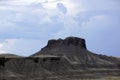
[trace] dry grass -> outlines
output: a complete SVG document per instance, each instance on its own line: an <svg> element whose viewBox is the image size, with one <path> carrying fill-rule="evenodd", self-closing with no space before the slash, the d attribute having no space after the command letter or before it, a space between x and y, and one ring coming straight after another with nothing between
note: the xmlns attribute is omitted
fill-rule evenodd
<svg viewBox="0 0 120 80"><path fill-rule="evenodd" d="M106 76L106 80L120 80L120 76L116 77L117 76L113 77L115 76L108 76L107 78Z"/></svg>
<svg viewBox="0 0 120 80"><path fill-rule="evenodd" d="M96 79L78 79L81 80L120 80L120 77L116 77L112 76L113 77L110 76L108 77Z"/></svg>

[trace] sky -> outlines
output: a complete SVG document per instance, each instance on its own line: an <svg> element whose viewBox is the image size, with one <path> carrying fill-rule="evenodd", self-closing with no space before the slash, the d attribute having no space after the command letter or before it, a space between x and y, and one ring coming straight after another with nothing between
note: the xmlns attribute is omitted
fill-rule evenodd
<svg viewBox="0 0 120 80"><path fill-rule="evenodd" d="M0 0L0 53L10 53L24 56L28 56L37 52L46 45L48 40L51 39L56 39L60 38L64 39L65 37L74 36L78 37L83 38L86 40L87 49L95 53L100 54L104 54L104 55L120 57L120 0Z"/></svg>

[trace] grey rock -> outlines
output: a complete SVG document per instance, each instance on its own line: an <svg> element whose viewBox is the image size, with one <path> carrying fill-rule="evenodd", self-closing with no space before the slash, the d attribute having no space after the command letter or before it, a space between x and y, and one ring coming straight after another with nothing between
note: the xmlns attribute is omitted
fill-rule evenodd
<svg viewBox="0 0 120 80"><path fill-rule="evenodd" d="M111 75L119 75L120 77L120 59L115 57L112 57L104 55L99 55L92 52L88 50L86 46L85 39L80 38L76 37L69 37L65 39L51 40L49 40L47 45L39 51L36 53L28 57L22 57L17 55L11 54L0 54L0 80L73 80L85 77L95 77L94 75L98 76Z"/></svg>

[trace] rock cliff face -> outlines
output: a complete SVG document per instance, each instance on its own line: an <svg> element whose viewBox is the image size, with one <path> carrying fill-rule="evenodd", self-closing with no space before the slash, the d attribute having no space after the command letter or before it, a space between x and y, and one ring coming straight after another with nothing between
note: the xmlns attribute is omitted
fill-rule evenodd
<svg viewBox="0 0 120 80"><path fill-rule="evenodd" d="M71 65L76 66L78 66L75 68L79 69L78 68L82 67L86 68L84 67L90 68L88 67L97 68L99 67L104 68L114 68L114 67L116 68L117 66L118 65L113 62L105 59L104 59L98 55L91 52L87 50L86 43L85 44L85 39L80 38L76 37L69 37L65 39L51 40L49 40L47 46L41 49L42 50L38 52L31 56L47 55L50 54L48 55L52 55L64 57L67 59L65 60L68 60ZM110 59L109 56L108 58Z"/></svg>
<svg viewBox="0 0 120 80"><path fill-rule="evenodd" d="M63 40L64 39L53 40L49 40L48 43L46 47L64 47L67 46L65 47L70 46L76 46L80 48L80 49L84 49L82 48L86 49L86 47L85 40L81 38L73 37L69 37L67 38Z"/></svg>
<svg viewBox="0 0 120 80"><path fill-rule="evenodd" d="M82 76L84 71L84 74L91 74L96 75L96 71L97 73L106 74L106 73L103 72L107 72L107 75L110 71L112 68L112 72L117 72L112 74L120 74L120 61L118 58L101 55L96 54L89 51L88 51L86 46L85 39L80 38L76 37L69 37L65 39L51 40L49 40L47 45L38 52L28 57L23 57L11 54L0 54L0 80L55 80L53 79L62 80L68 80L72 79L67 77L69 76L70 77L77 75ZM98 72L96 70L99 69L105 69L102 71ZM106 70L109 70L107 71L103 71ZM93 69L92 70L92 71L89 70ZM87 73L86 71L87 69ZM115 70L117 71L114 71Z"/></svg>

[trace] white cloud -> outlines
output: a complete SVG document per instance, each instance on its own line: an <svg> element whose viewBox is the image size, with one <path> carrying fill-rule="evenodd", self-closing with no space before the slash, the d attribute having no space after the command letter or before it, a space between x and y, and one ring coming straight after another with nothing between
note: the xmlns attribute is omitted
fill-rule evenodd
<svg viewBox="0 0 120 80"><path fill-rule="evenodd" d="M85 29L96 29L94 28L99 29L101 29L99 28L105 29L106 26L108 28L107 24L109 23L109 16L105 15L97 15L95 16L90 17L87 21L86 21L82 23L82 28ZM100 26L102 27L98 27L98 25ZM105 26L105 24L106 24L106 25Z"/></svg>
<svg viewBox="0 0 120 80"><path fill-rule="evenodd" d="M5 53L6 53L3 49L4 46L3 43L0 43L0 54Z"/></svg>
<svg viewBox="0 0 120 80"><path fill-rule="evenodd" d="M3 44L0 44L0 50L3 46Z"/></svg>
<svg viewBox="0 0 120 80"><path fill-rule="evenodd" d="M64 27L54 35L54 36L58 38L61 37L74 36L78 36L80 34L80 30L81 26L80 28L78 21L76 21L73 17L67 16L65 17L63 23L64 21Z"/></svg>
<svg viewBox="0 0 120 80"><path fill-rule="evenodd" d="M84 6L81 2L81 0L78 1L78 2L71 0L63 0L62 3L63 5L64 3L64 5L67 9L67 15L72 16L76 16L79 12L84 11Z"/></svg>
<svg viewBox="0 0 120 80"><path fill-rule="evenodd" d="M56 8L57 13L53 14L51 13L55 13L51 11L44 8L45 7L40 5L42 4L35 3L31 3L31 4L28 5L30 6L18 6L16 9L16 6L9 6L15 9L14 10L10 10L6 9L1 11L3 12L0 12L0 16L1 14L0 19L1 17L0 24L0 28L1 28L0 30L1 36L5 37L6 36L10 38L16 38L16 36L19 38L24 38L22 37L26 38L25 37L27 38L27 36L33 38L33 36L38 36L46 34L47 31L44 31L48 29L45 28L49 25L50 26L49 24L53 24L54 26L53 20L50 18L57 15L58 16L57 12L58 13L59 13ZM36 35L32 35L31 34L34 34ZM57 6L55 5L54 5L55 7ZM42 30L43 28L44 30ZM47 6L47 3L46 4ZM59 25L59 22L58 23ZM45 25L47 26L44 26Z"/></svg>
<svg viewBox="0 0 120 80"><path fill-rule="evenodd" d="M93 1L89 0L90 1L86 0L81 0L81 1L84 5L84 7L86 11L90 11L103 10L111 10L118 9L119 11L120 7L120 1L118 0L98 0L100 1L96 0L91 0ZM79 1L78 0L78 2L79 2Z"/></svg>
<svg viewBox="0 0 120 80"><path fill-rule="evenodd" d="M41 38L41 40L37 39L7 39L3 41L0 43L0 53L11 53L21 55L27 56L32 54L35 53L41 49L41 47L45 46L47 41L46 40L42 40Z"/></svg>
<svg viewBox="0 0 120 80"><path fill-rule="evenodd" d="M6 39L4 42L0 43L0 53L4 53L11 52L14 46L14 39Z"/></svg>
<svg viewBox="0 0 120 80"><path fill-rule="evenodd" d="M28 0L30 1L26 0L2 0L1 2L0 0L1 4L0 2L1 5L7 5L16 6L16 5L18 6L21 5L19 6L24 5L28 5L36 1L37 0Z"/></svg>
<svg viewBox="0 0 120 80"><path fill-rule="evenodd" d="M56 38L69 36L73 35L74 36L79 36L83 35L85 36L92 35L96 36L96 33L100 31L104 30L108 28L112 25L112 26L115 25L117 20L110 18L110 16L118 15L118 14L111 10L119 10L119 4L120 4L119 0L99 0L101 1L95 0L90 1L86 0L38 0L4 0L0 1L0 35L2 39L5 39L4 42L0 43L1 48L0 51L3 52L5 51L15 53L30 53L36 51L41 44L39 44L40 41L36 39L42 39L43 43L45 39L47 43L47 39L55 37ZM61 4L60 7L56 5ZM114 13L109 15L108 14L108 13ZM31 49L34 48L34 51ZM109 12L110 9L111 12ZM104 12L104 11L106 11L108 12ZM80 14L85 14L83 15Z"/></svg>

